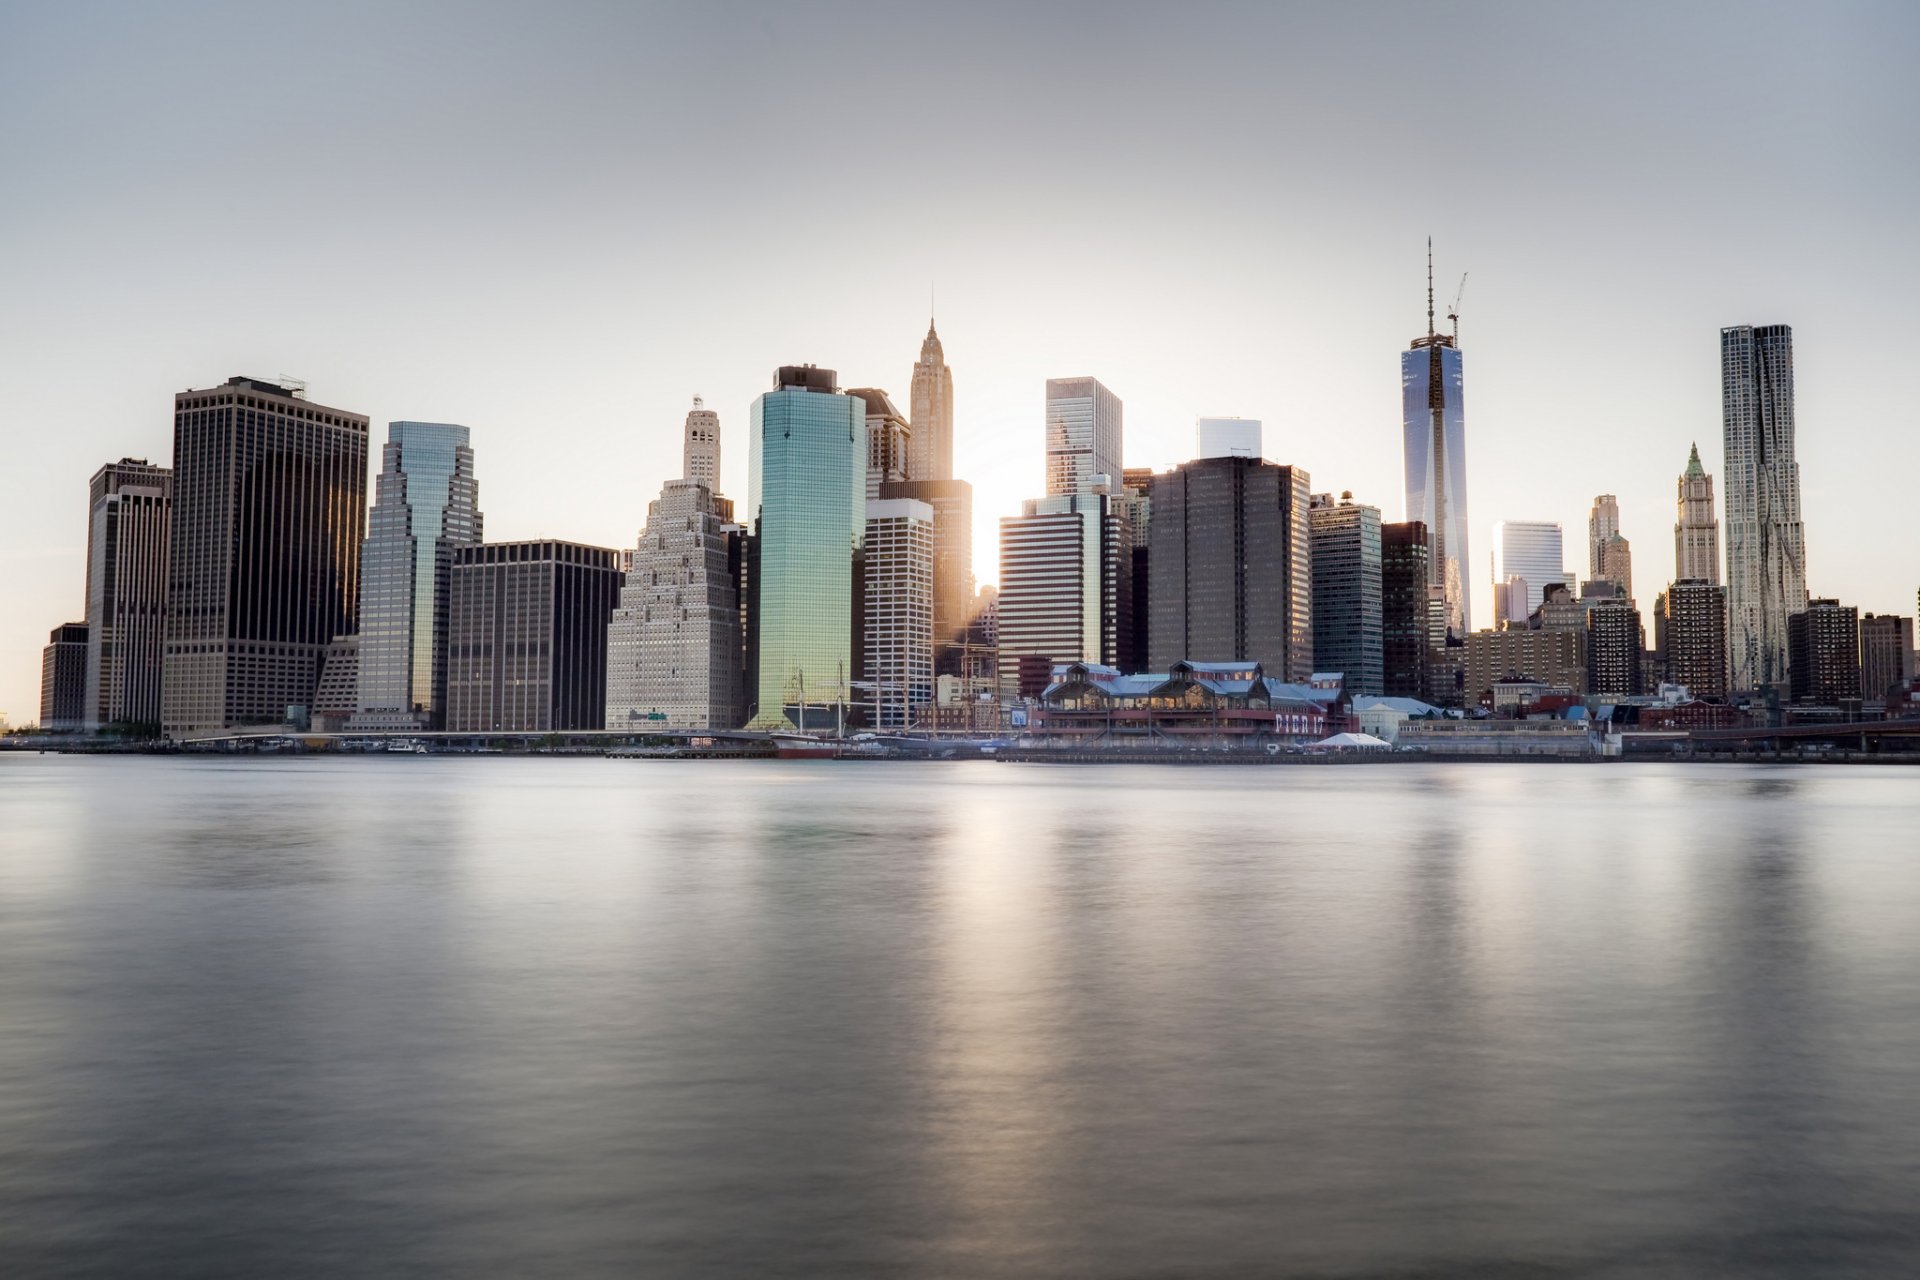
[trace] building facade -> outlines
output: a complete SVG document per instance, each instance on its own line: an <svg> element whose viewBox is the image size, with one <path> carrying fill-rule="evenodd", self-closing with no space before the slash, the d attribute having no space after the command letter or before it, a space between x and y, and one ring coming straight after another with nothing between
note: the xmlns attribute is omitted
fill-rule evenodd
<svg viewBox="0 0 1920 1280"><path fill-rule="evenodd" d="M910 459L905 478L927 481L951 480L954 475L953 376L944 358L942 345L931 319L929 329L913 371L910 388Z"/></svg>
<svg viewBox="0 0 1920 1280"><path fill-rule="evenodd" d="M1263 457L1262 424L1260 420L1231 417L1202 417L1197 420L1195 458L1232 457L1259 459Z"/></svg>
<svg viewBox="0 0 1920 1280"><path fill-rule="evenodd" d="M1591 600L1586 613L1588 673L1586 692L1595 698L1624 699L1644 692L1641 659L1645 647L1643 627L1638 608L1630 597L1618 595Z"/></svg>
<svg viewBox="0 0 1920 1280"><path fill-rule="evenodd" d="M1178 661L1257 663L1283 681L1305 682L1315 670L1309 476L1303 469L1232 456L1198 459L1153 477L1149 581L1149 668L1165 671Z"/></svg>
<svg viewBox="0 0 1920 1280"><path fill-rule="evenodd" d="M864 402L867 434L867 451L865 499L871 501L879 497L884 485L908 480L911 475L909 422L898 411L884 391L876 388L850 389L847 394Z"/></svg>
<svg viewBox="0 0 1920 1280"><path fill-rule="evenodd" d="M1603 570L1603 548L1607 541L1621 532L1620 516L1617 498L1611 494L1601 494L1595 498L1589 514L1589 556L1588 577L1593 580L1608 577Z"/></svg>
<svg viewBox="0 0 1920 1280"><path fill-rule="evenodd" d="M1377 507L1354 503L1348 491L1336 502L1331 494L1311 495L1309 512L1313 666L1316 671L1342 673L1347 691L1355 695L1382 695L1384 684L1381 520Z"/></svg>
<svg viewBox="0 0 1920 1280"><path fill-rule="evenodd" d="M1726 519L1726 583L1728 590L1730 664L1733 688L1745 691L1784 687L1788 678L1787 619L1807 608L1804 544L1795 443L1794 388L1791 327L1785 325L1728 327L1721 331Z"/></svg>
<svg viewBox="0 0 1920 1280"><path fill-rule="evenodd" d="M1595 550L1596 567L1595 580L1613 583L1619 594L1629 596L1633 595L1631 550L1629 540L1616 532L1607 536Z"/></svg>
<svg viewBox="0 0 1920 1280"><path fill-rule="evenodd" d="M1430 583L1439 590L1447 631L1464 636L1472 624L1469 580L1468 503L1464 417L1462 355L1453 336L1435 332L1431 264L1429 256L1428 333L1414 340L1401 358L1406 521L1422 523L1428 533Z"/></svg>
<svg viewBox="0 0 1920 1280"><path fill-rule="evenodd" d="M651 504L608 627L607 687L604 727L613 730L736 728L744 721L745 679L738 576L743 532L721 515L721 504L708 486L691 478L667 481L658 499Z"/></svg>
<svg viewBox="0 0 1920 1280"><path fill-rule="evenodd" d="M447 682L447 633L451 571L455 548L481 543L483 530L469 429L457 424L397 421L390 422L361 562L359 680L352 728L372 730L438 729L444 725Z"/></svg>
<svg viewBox="0 0 1920 1280"><path fill-rule="evenodd" d="M720 421L717 412L706 408L702 399L697 395L683 425L683 462L684 478L703 485L713 493L720 493L721 461Z"/></svg>
<svg viewBox="0 0 1920 1280"><path fill-rule="evenodd" d="M84 622L71 622L52 628L48 645L43 650L39 723L41 729L53 732L76 732L85 728L88 625Z"/></svg>
<svg viewBox="0 0 1920 1280"><path fill-rule="evenodd" d="M911 499L885 499L867 503L864 554L864 676L871 689L872 725L882 730L905 730L923 722L934 700L934 562L937 537L934 510L929 504Z"/></svg>
<svg viewBox="0 0 1920 1280"><path fill-rule="evenodd" d="M1805 609L1790 616L1787 627L1789 684L1792 702L1830 706L1862 698L1858 611L1852 606L1841 606L1836 599L1811 599Z"/></svg>
<svg viewBox="0 0 1920 1280"><path fill-rule="evenodd" d="M880 487L879 498L884 501L910 500L926 504L933 512L933 607L932 628L936 674L961 675L966 651L978 645L968 630L974 618L976 587L972 558L972 485L961 479L915 480L889 482Z"/></svg>
<svg viewBox="0 0 1920 1280"><path fill-rule="evenodd" d="M459 546L454 549L449 610L449 670L446 729L458 732L543 732L603 728L606 718L608 625L621 589L617 553L610 549L552 540Z"/></svg>
<svg viewBox="0 0 1920 1280"><path fill-rule="evenodd" d="M1863 697L1871 701L1886 701L1890 689L1908 684L1915 676L1912 618L1893 615L1876 615L1869 613L1860 619L1860 635Z"/></svg>
<svg viewBox="0 0 1920 1280"><path fill-rule="evenodd" d="M839 392L834 371L805 365L779 368L773 389L756 399L752 410L749 508L753 538L749 587L749 640L756 669L751 724L754 728L821 727L839 722L851 703L859 658L855 651L855 565L864 538L867 446L866 401Z"/></svg>
<svg viewBox="0 0 1920 1280"><path fill-rule="evenodd" d="M1503 521L1494 524L1494 584L1507 584L1517 577L1527 584L1523 608L1516 620L1524 621L1539 605L1548 586L1568 581L1564 566L1563 533L1560 523L1540 521ZM1502 619L1495 617L1496 628Z"/></svg>
<svg viewBox="0 0 1920 1280"><path fill-rule="evenodd" d="M1046 385L1046 492L1050 497L1092 493L1097 475L1107 477L1110 485L1118 485L1123 469L1123 439L1122 402L1114 393L1092 377L1049 379Z"/></svg>
<svg viewBox="0 0 1920 1280"><path fill-rule="evenodd" d="M1585 632L1561 630L1481 630L1468 634L1464 648L1464 702L1473 707L1491 699L1494 683L1514 678L1525 678L1549 687L1566 688L1579 695L1587 691L1588 669Z"/></svg>
<svg viewBox="0 0 1920 1280"><path fill-rule="evenodd" d="M1000 585L995 610L1000 688L1003 697L1037 698L1057 664L1080 662L1113 665L1118 635L1117 598L1122 529L1108 493L1027 499L1020 516L1000 519Z"/></svg>
<svg viewBox="0 0 1920 1280"><path fill-rule="evenodd" d="M1688 462L1677 483L1677 517L1675 527L1676 581L1695 580L1718 586L1721 581L1719 533L1712 477L1704 473L1696 443L1691 449Z"/></svg>
<svg viewBox="0 0 1920 1280"><path fill-rule="evenodd" d="M162 718L166 734L177 737L286 722L292 708L310 708L324 655L334 636L357 633L362 541L365 533L368 432L367 416L309 402L295 388L237 376L219 387L176 395L167 633L163 663Z"/></svg>
<svg viewBox="0 0 1920 1280"><path fill-rule="evenodd" d="M86 596L88 647L86 659L83 726L91 731L115 724L158 733L162 715L162 690L172 513L170 470L139 459L124 458L101 467L90 480Z"/></svg>
<svg viewBox="0 0 1920 1280"><path fill-rule="evenodd" d="M1723 699L1729 691L1725 591L1719 584L1696 578L1674 582L1663 595L1660 616L1667 681L1685 686L1698 699Z"/></svg>
<svg viewBox="0 0 1920 1280"><path fill-rule="evenodd" d="M1383 686L1386 696L1426 700L1429 688L1428 670L1433 650L1440 638L1433 634L1436 611L1431 608L1430 540L1424 525L1417 521L1382 524L1382 624Z"/></svg>

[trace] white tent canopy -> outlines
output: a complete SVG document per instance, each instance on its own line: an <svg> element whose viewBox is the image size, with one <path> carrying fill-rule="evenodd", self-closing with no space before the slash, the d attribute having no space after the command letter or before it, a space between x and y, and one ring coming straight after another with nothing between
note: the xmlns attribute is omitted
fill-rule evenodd
<svg viewBox="0 0 1920 1280"><path fill-rule="evenodd" d="M1391 750L1391 744L1375 736L1361 733L1343 732L1329 737L1310 745L1310 749L1351 750Z"/></svg>

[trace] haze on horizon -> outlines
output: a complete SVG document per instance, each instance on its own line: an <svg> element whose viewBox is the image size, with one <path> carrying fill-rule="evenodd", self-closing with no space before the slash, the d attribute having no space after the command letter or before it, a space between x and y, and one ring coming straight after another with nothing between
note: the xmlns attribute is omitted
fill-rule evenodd
<svg viewBox="0 0 1920 1280"><path fill-rule="evenodd" d="M1811 590L1869 611L1913 614L1920 571L1907 499L1920 462L1909 389L1920 197L1920 8L1907 4L1181 6L344 5L0 6L0 412L5 413L0 528L0 712L32 722L47 629L81 617L87 477L119 456L171 458L171 394L243 373L305 378L314 400L372 416L375 460L389 419L452 421L472 426L489 538L551 536L629 546L661 481L679 473L679 424L695 393L722 414L725 491L747 498L747 408L780 363L815 362L904 401L933 286L956 389L956 472L976 485L976 567L991 579L999 517L1041 491L1042 386L1047 376L1096 375L1124 399L1128 464L1166 466L1187 458L1198 415L1260 417L1269 455L1401 518L1398 352L1425 326L1424 239L1435 237L1441 308L1471 270L1463 310L1474 607L1485 624L1491 525L1504 518L1560 521L1569 568L1584 568L1586 512L1595 493L1618 494L1642 611L1671 575L1674 484L1693 442L1720 476L1719 327L1782 322L1795 327L1798 437Z"/></svg>

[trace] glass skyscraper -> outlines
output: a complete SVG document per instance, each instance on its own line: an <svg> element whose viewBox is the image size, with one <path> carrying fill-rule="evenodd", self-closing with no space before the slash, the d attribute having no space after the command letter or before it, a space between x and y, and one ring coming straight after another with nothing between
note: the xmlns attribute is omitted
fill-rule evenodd
<svg viewBox="0 0 1920 1280"><path fill-rule="evenodd" d="M1093 377L1049 379L1046 385L1046 491L1049 497L1092 493L1096 476L1106 475L1111 486L1120 485L1123 463L1123 416L1120 398Z"/></svg>
<svg viewBox="0 0 1920 1280"><path fill-rule="evenodd" d="M1515 577L1525 580L1527 594L1523 614L1510 620L1523 621L1539 608L1548 585L1568 582L1563 563L1563 529L1557 522L1525 521L1501 521L1494 526L1495 556L1493 584L1499 588ZM1493 621L1496 627L1503 619L1496 616Z"/></svg>
<svg viewBox="0 0 1920 1280"><path fill-rule="evenodd" d="M773 389L754 401L750 425L750 517L754 537L749 611L757 703L750 727L779 729L798 723L802 705L811 727L835 724L839 705L850 703L854 666L855 557L861 552L865 529L866 401L838 392L835 371L808 366L781 367Z"/></svg>
<svg viewBox="0 0 1920 1280"><path fill-rule="evenodd" d="M454 548L482 541L482 523L468 427L452 424L391 421L362 557L357 729L441 728L445 720L449 584Z"/></svg>
<svg viewBox="0 0 1920 1280"><path fill-rule="evenodd" d="M1402 355L1405 520L1424 523L1429 534L1432 583L1443 592L1447 628L1455 634L1464 634L1470 626L1468 512L1464 426L1462 357L1453 336L1434 332L1430 265L1428 334L1414 340Z"/></svg>

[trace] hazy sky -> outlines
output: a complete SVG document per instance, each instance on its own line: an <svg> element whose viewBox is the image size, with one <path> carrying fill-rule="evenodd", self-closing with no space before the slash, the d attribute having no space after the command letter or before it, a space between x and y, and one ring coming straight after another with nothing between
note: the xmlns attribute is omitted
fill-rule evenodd
<svg viewBox="0 0 1920 1280"><path fill-rule="evenodd" d="M170 458L171 394L243 373L305 378L316 401L369 414L470 424L489 535L629 544L662 480L679 472L678 427L694 393L722 413L725 489L746 499L747 409L779 363L814 362L905 399L933 285L956 384L957 471L976 485L977 565L992 577L997 518L1040 490L1043 379L1092 373L1124 399L1128 463L1165 466L1188 457L1196 415L1262 417L1269 456L1402 517L1398 354L1424 326L1424 240L1436 238L1442 305L1471 270L1463 311L1474 577L1485 582L1492 524L1502 518L1562 521L1570 567L1585 566L1585 515L1595 493L1618 493L1643 610L1671 574L1674 484L1692 441L1720 472L1719 327L1790 322L1797 340L1798 434L1811 589L1876 612L1913 613L1919 578L1914 314L1920 293L1920 4L828 5L467 4L0 4L0 708L19 724L37 718L39 654L50 626L82 616L86 479L120 455Z"/></svg>

